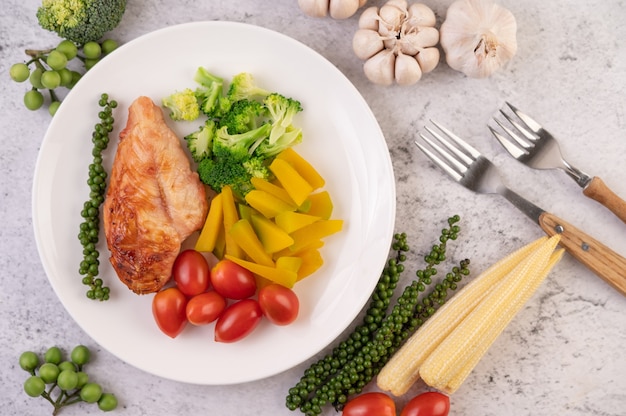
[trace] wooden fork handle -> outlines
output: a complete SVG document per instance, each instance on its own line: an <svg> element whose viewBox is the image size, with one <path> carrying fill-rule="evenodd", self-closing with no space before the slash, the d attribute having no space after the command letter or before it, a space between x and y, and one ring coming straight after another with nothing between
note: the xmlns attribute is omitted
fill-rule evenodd
<svg viewBox="0 0 626 416"><path fill-rule="evenodd" d="M603 180L598 177L593 177L589 184L583 189L583 194L588 197L602 204L614 213L619 218L626 223L626 202L618 196L605 184Z"/></svg>
<svg viewBox="0 0 626 416"><path fill-rule="evenodd" d="M585 233L554 215L544 211L539 218L539 224L544 231L550 236L559 233L561 237L560 245L569 253L621 293L626 296L626 259Z"/></svg>

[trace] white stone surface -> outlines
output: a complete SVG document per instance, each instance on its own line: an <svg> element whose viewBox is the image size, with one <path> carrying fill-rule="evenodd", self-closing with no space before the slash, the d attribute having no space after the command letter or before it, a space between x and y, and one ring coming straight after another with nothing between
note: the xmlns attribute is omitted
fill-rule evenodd
<svg viewBox="0 0 626 416"><path fill-rule="evenodd" d="M602 178L619 194L626 197L626 105L626 24L626 4L619 0L551 1L530 0L522 2L502 1L517 17L519 52L510 65L486 80L468 79L444 63L412 87L378 87L368 82L362 72L362 63L352 54L351 43L359 15L343 21L306 17L292 0L193 1L130 1L124 19L112 36L123 42L165 26L197 20L231 20L263 26L286 34L317 50L344 72L368 101L385 134L397 178L397 231L407 231L413 250L410 263L414 270L447 216L456 213L462 216L464 231L449 256L471 258L474 271L480 270L516 247L542 235L542 231L500 197L473 194L444 177L411 143L428 118L436 119L456 130L502 167L507 182L527 198L585 230L626 256L626 226L596 202L586 199L575 184L560 171L532 171L512 161L489 135L485 124L506 99L531 114L562 140L562 146L572 163ZM9 65L24 60L24 48L53 46L58 38L38 27L35 17L38 0L4 0L0 17L0 199L0 366L2 415L50 415L51 408L44 400L27 398L21 387L26 375L17 364L18 355L27 348L37 351L54 344L67 348L82 342L93 348L96 359L89 367L100 383L119 397L118 415L293 415L284 405L287 390L297 381L308 363L261 381L224 387L187 385L152 376L129 365L97 346L73 321L52 291L39 260L32 231L31 187L38 150L50 119L46 111L28 112L21 104L24 87L9 81ZM487 354L459 391L453 395L451 415L483 416L582 415L622 416L626 414L626 299L567 255ZM63 416L101 414L95 406L78 405L62 410ZM440 25L450 1L425 1L437 14ZM420 382L411 391L413 395L426 389ZM383 1L370 1L368 5L382 5ZM399 408L409 398L398 399Z"/></svg>

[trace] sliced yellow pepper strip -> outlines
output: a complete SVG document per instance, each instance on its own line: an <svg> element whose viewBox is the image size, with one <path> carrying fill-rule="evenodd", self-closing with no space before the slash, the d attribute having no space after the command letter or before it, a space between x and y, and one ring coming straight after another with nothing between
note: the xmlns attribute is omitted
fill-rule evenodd
<svg viewBox="0 0 626 416"><path fill-rule="evenodd" d="M203 252L212 252L215 248L220 230L223 226L223 218L222 195L218 193L212 200L206 220L195 246L195 250Z"/></svg>
<svg viewBox="0 0 626 416"><path fill-rule="evenodd" d="M280 199L265 191L258 190L254 189L246 194L245 199L247 203L267 218L273 218L280 213L286 211L293 211L298 207L286 203Z"/></svg>
<svg viewBox="0 0 626 416"><path fill-rule="evenodd" d="M297 172L311 185L314 190L323 187L325 184L325 180L312 165L292 148L287 148L277 155L276 157L284 160L294 167Z"/></svg>
<svg viewBox="0 0 626 416"><path fill-rule="evenodd" d="M231 227L239 220L239 216L232 192L231 188L228 186L224 186L221 191L223 208L223 218L225 234L225 240L226 246L225 250L226 254L232 255L239 258L243 258L245 254L241 248L230 234Z"/></svg>
<svg viewBox="0 0 626 416"><path fill-rule="evenodd" d="M251 224L263 246L264 250L268 253L274 253L284 249L292 245L294 242L293 238L287 233L270 220L261 215L251 215Z"/></svg>
<svg viewBox="0 0 626 416"><path fill-rule="evenodd" d="M277 215L274 220L277 225L287 233L291 233L299 229L309 225L321 219L320 217L289 211Z"/></svg>
<svg viewBox="0 0 626 416"><path fill-rule="evenodd" d="M303 248L313 242L340 231L343 226L343 220L335 219L329 220L321 220L293 232L291 236L294 240L294 244L289 248L294 252Z"/></svg>
<svg viewBox="0 0 626 416"><path fill-rule="evenodd" d="M330 195L328 191L322 191L315 193L311 194L307 199L309 203L308 209L306 212L308 215L317 216L323 219L330 219L333 211L333 203L331 199Z"/></svg>
<svg viewBox="0 0 626 416"><path fill-rule="evenodd" d="M289 288L292 288L297 278L297 273L291 270L274 267L265 266L238 258L227 254L225 258L247 269L253 273L262 277Z"/></svg>
<svg viewBox="0 0 626 416"><path fill-rule="evenodd" d="M269 168L295 203L299 206L304 202L313 190L313 188L286 160L275 158L269 166Z"/></svg>
<svg viewBox="0 0 626 416"><path fill-rule="evenodd" d="M265 251L261 242L257 236L249 221L246 219L240 219L230 228L229 233L239 247L256 263L267 266L273 267L274 263L270 255Z"/></svg>

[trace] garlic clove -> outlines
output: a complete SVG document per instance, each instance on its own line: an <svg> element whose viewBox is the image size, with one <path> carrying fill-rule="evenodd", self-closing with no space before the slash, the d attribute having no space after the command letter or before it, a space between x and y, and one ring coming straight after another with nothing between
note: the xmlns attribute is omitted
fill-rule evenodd
<svg viewBox="0 0 626 416"><path fill-rule="evenodd" d="M371 57L382 50L384 46L383 40L377 31L369 29L360 29L355 32L353 39L353 50L357 57L363 60L369 59Z"/></svg>
<svg viewBox="0 0 626 416"><path fill-rule="evenodd" d="M405 33L398 41L402 53L413 55L417 54L421 50L427 47L435 46L439 40L439 31L433 27L423 27L417 31L413 30L408 33Z"/></svg>
<svg viewBox="0 0 626 416"><path fill-rule="evenodd" d="M414 3L409 6L408 11L409 16L407 20L408 24L413 27L427 26L428 27L434 27L436 23L436 16L431 8L422 3Z"/></svg>
<svg viewBox="0 0 626 416"><path fill-rule="evenodd" d="M388 33L380 33L387 36L389 32L399 32L408 12L407 11L407 0L390 0L378 10L382 25L378 25Z"/></svg>
<svg viewBox="0 0 626 416"><path fill-rule="evenodd" d="M367 8L362 12L358 22L358 27L361 29L368 29L378 31L379 29L379 22L378 7L374 6Z"/></svg>
<svg viewBox="0 0 626 416"><path fill-rule="evenodd" d="M430 47L422 50L418 53L415 57L423 73L427 73L433 70L438 65L440 58L440 53L438 48L434 47Z"/></svg>
<svg viewBox="0 0 626 416"><path fill-rule="evenodd" d="M359 0L359 8L363 7L367 2L369 0Z"/></svg>
<svg viewBox="0 0 626 416"><path fill-rule="evenodd" d="M379 85L388 86L392 84L395 78L395 65L396 57L394 53L388 49L384 49L366 61L363 67L366 77L372 82Z"/></svg>
<svg viewBox="0 0 626 416"><path fill-rule="evenodd" d="M420 80L422 75L422 71L418 62L413 56L406 55L401 53L396 56L395 63L394 77L398 85L406 86L414 84Z"/></svg>
<svg viewBox="0 0 626 416"><path fill-rule="evenodd" d="M324 17L328 14L329 4L330 0L298 0L298 4L301 10L306 14L312 17Z"/></svg>
<svg viewBox="0 0 626 416"><path fill-rule="evenodd" d="M468 76L480 78L488 76L500 68L517 53L517 42L516 37L517 27L515 18L509 10L497 4L492 0L456 0L448 9L446 17L440 29L440 42L446 56L446 61L451 68L462 72Z"/></svg>
<svg viewBox="0 0 626 416"><path fill-rule="evenodd" d="M355 14L359 7L360 0L330 0L329 6L328 10L331 17L335 19L347 19Z"/></svg>

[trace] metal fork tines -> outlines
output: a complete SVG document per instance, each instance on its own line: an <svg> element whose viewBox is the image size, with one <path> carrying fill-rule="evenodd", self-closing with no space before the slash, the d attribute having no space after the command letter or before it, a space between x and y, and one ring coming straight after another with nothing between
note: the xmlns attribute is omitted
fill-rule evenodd
<svg viewBox="0 0 626 416"><path fill-rule="evenodd" d="M424 129L430 134L430 138L424 134L420 133L420 137L432 148L434 152L418 142L414 142L432 161L446 172L455 180L472 191L485 194L500 194L506 198L534 221L538 221L539 217L543 210L515 193L505 185L495 165L478 151L442 125L431 120L432 124L439 130L437 131L427 126Z"/></svg>
<svg viewBox="0 0 626 416"><path fill-rule="evenodd" d="M537 122L529 116L507 102L508 112L501 108L499 113L507 122L503 122L496 118L494 120L505 134L502 134L492 127L488 126L494 136L513 157L532 168L541 169L561 169L571 177L583 188L592 180L588 174L573 166L565 159L558 143L551 133L546 130Z"/></svg>
<svg viewBox="0 0 626 416"><path fill-rule="evenodd" d="M503 182L496 166L478 151L452 132L436 122L432 122L436 128L424 127L428 134L419 134L428 147L416 141L415 143L430 159L453 179L472 191L485 194L500 194L534 221L549 235L561 234L560 244L572 255L623 294L626 295L626 259L590 236L552 214L547 212L510 190Z"/></svg>
<svg viewBox="0 0 626 416"><path fill-rule="evenodd" d="M493 117L499 127L500 131L490 126L491 132L507 151L517 160L533 168L542 169L561 169L574 179L583 190L584 195L601 203L626 223L626 202L616 194L597 176L592 177L569 163L565 160L556 139L536 121L509 103L506 104L507 109L500 109L500 114L504 120Z"/></svg>

